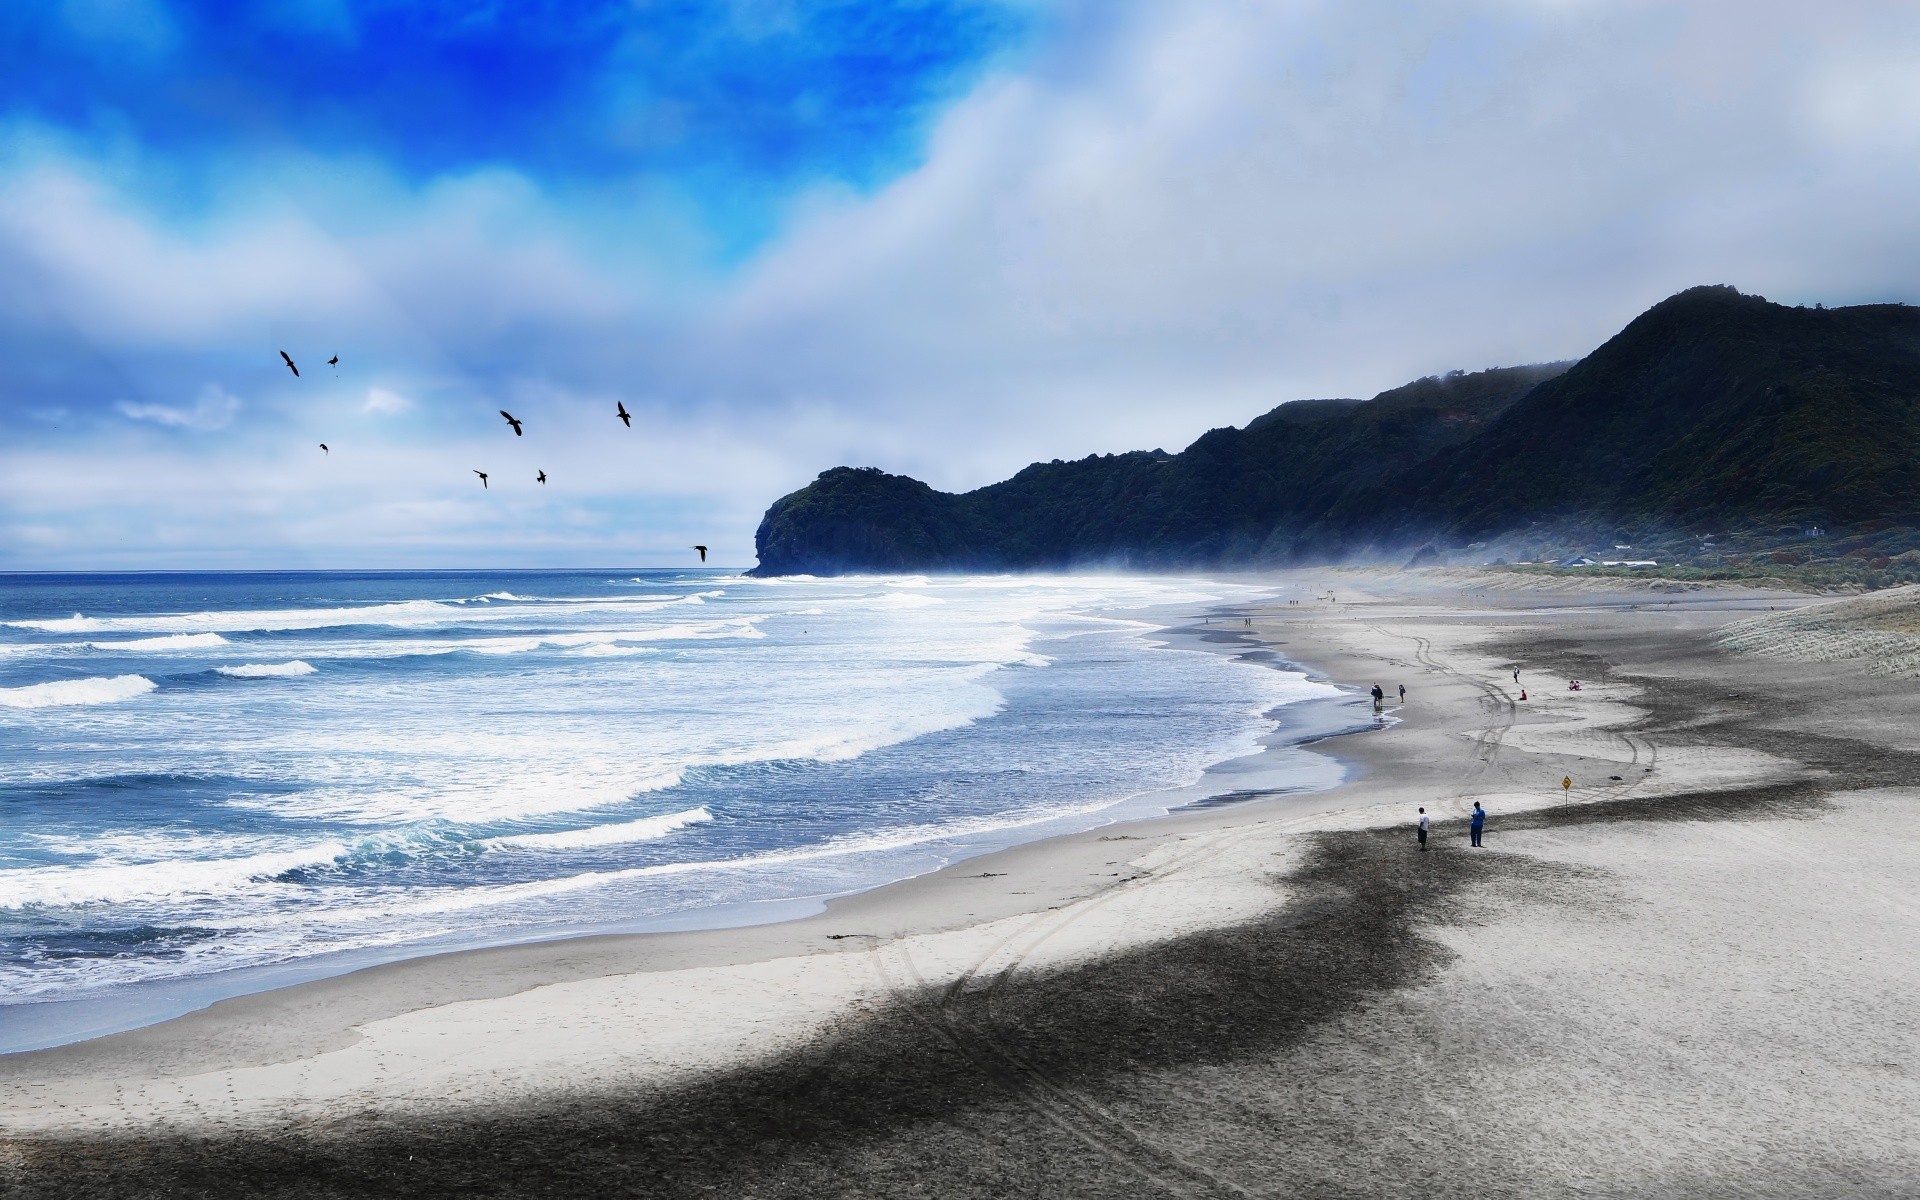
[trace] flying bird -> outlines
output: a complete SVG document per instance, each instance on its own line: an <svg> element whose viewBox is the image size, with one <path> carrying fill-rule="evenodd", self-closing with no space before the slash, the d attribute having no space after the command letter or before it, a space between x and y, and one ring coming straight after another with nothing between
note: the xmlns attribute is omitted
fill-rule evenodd
<svg viewBox="0 0 1920 1200"><path fill-rule="evenodd" d="M477 470L472 471L481 479L484 489L488 489L488 473Z"/></svg>
<svg viewBox="0 0 1920 1200"><path fill-rule="evenodd" d="M330 449L326 443L320 443L319 446L323 451L323 453L330 453Z"/></svg>
<svg viewBox="0 0 1920 1200"><path fill-rule="evenodd" d="M703 545L696 545L692 547L700 553L700 560L703 564L706 560L707 554L707 547Z"/></svg>
<svg viewBox="0 0 1920 1200"><path fill-rule="evenodd" d="M626 427L631 428L631 424L630 415L624 407L624 402L616 401L617 415Z"/></svg>
<svg viewBox="0 0 1920 1200"><path fill-rule="evenodd" d="M339 359L337 353L328 360L328 365L338 368L337 367Z"/></svg>
<svg viewBox="0 0 1920 1200"><path fill-rule="evenodd" d="M513 429L517 437L523 436L522 423L505 410L499 410L500 414Z"/></svg>
<svg viewBox="0 0 1920 1200"><path fill-rule="evenodd" d="M297 378L300 374L294 362L288 354L283 350L279 351L280 356L293 374Z"/></svg>
<svg viewBox="0 0 1920 1200"><path fill-rule="evenodd" d="M540 470L537 474L537 482L543 485L548 481L544 470Z"/></svg>

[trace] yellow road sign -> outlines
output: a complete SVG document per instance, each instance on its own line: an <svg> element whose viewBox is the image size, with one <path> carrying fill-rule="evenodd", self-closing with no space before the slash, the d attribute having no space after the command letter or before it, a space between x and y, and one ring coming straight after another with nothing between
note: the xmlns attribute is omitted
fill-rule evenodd
<svg viewBox="0 0 1920 1200"><path fill-rule="evenodd" d="M1569 775L1568 777L1563 777L1562 784L1563 790L1570 790L1572 781Z"/></svg>

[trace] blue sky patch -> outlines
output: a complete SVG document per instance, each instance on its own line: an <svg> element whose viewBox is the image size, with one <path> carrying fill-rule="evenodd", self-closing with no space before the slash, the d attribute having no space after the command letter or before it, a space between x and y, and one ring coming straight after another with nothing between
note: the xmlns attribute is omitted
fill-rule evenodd
<svg viewBox="0 0 1920 1200"><path fill-rule="evenodd" d="M8 79L6 115L105 143L130 143L178 170L230 168L236 158L283 155L373 159L408 183L491 167L508 167L560 192L613 186L640 176L664 182L710 213L717 245L739 255L772 231L771 212L793 191L823 182L867 190L912 167L937 111L1031 33L1032 13L1002 0L851 0L801 4L776 0L474 3L443 0L283 0L279 3L167 3L163 0L69 0L0 9L0 73Z"/></svg>

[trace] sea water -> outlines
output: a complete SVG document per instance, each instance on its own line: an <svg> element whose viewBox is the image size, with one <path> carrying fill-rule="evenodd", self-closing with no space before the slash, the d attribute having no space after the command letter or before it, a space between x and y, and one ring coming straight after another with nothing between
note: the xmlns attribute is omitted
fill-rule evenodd
<svg viewBox="0 0 1920 1200"><path fill-rule="evenodd" d="M1168 641L1160 623L1255 595L1254 587L1202 580L1123 576L752 579L722 572L311 573L0 577L0 1051L148 1021L255 987L428 951L603 930L709 926L772 918L1009 844L1165 808L1155 793L1193 783L1208 765L1253 752L1283 707L1331 691L1298 673ZM1294 786L1325 787L1338 777L1330 759L1298 755Z"/></svg>

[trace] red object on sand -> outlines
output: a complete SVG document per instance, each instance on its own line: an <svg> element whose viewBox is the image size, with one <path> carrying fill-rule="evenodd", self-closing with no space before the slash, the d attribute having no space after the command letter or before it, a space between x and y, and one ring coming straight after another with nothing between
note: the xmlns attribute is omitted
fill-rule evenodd
<svg viewBox="0 0 1920 1200"><path fill-rule="evenodd" d="M1523 689L1520 696L1520 700L1523 701L1527 700L1527 692Z"/></svg>

